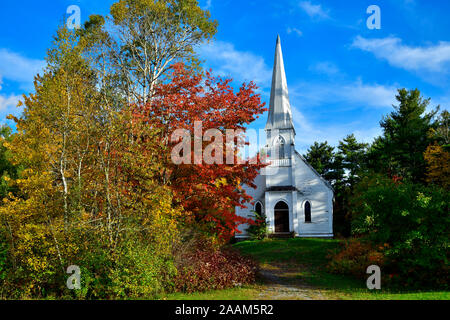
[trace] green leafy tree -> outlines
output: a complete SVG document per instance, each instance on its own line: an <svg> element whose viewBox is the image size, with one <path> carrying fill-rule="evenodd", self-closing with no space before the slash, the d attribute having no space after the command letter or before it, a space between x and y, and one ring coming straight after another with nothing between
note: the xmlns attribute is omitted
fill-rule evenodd
<svg viewBox="0 0 450 320"><path fill-rule="evenodd" d="M450 131L449 127L450 121L450 114L447 110L443 110L439 116L437 120L437 124L436 128L432 128L430 135L431 138L436 140L436 142L449 152L450 150Z"/></svg>
<svg viewBox="0 0 450 320"><path fill-rule="evenodd" d="M211 39L217 31L217 21L211 19L210 12L201 8L196 0L120 0L111 6L110 15L105 17L97 15L91 16L81 32L91 45L90 53L98 64L98 72L103 79L117 81L118 88L127 99L128 103L141 102L147 103L152 97L157 83L163 81L174 63L181 62L196 69L199 64L194 48L198 45Z"/></svg>
<svg viewBox="0 0 450 320"><path fill-rule="evenodd" d="M395 182L391 179L381 174L371 174L363 178L356 188L355 195L352 199L352 234L359 236L363 236L375 245L384 247L385 263L384 269L387 275L395 282L413 287L448 287L448 247L449 243L448 232L450 225L449 207L448 202L449 192L442 188L429 187L409 182Z"/></svg>
<svg viewBox="0 0 450 320"><path fill-rule="evenodd" d="M445 150L445 146L448 141L448 112L444 111L437 121L433 120L439 109L427 112L430 100L422 98L418 89L409 91L400 89L397 96L398 104L390 114L384 117L380 123L384 133L374 141L371 146L357 142L353 135L346 137L339 145L337 154L345 171L344 184L336 187L336 201L338 205L335 209L336 229L344 225L351 234L358 238L352 245L342 251L334 259L339 270L344 271L353 263L358 271L368 266L356 263L363 255L369 261L382 263L387 276L386 280L404 286L419 287L448 287L448 230L450 222L448 212L448 154ZM345 223L340 220L345 215Z"/></svg>

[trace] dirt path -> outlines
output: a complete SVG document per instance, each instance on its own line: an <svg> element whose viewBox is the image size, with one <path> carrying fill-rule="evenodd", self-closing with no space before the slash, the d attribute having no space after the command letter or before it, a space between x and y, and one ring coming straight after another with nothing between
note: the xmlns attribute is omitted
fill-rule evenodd
<svg viewBox="0 0 450 320"><path fill-rule="evenodd" d="M302 271L301 266L290 266L286 264L267 264L261 266L260 275L263 284L261 287L260 299L265 300L326 300L327 298L320 289L309 285L302 281L301 276Z"/></svg>

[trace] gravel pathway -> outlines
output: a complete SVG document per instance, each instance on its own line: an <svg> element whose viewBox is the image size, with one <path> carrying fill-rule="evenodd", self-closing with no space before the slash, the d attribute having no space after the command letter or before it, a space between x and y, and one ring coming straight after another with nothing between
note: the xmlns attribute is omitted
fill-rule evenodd
<svg viewBox="0 0 450 320"><path fill-rule="evenodd" d="M304 283L298 274L301 273L300 267L289 267L286 265L280 264L262 265L259 274L263 282L262 290L259 296L263 300L325 300L326 298L320 289L311 286Z"/></svg>

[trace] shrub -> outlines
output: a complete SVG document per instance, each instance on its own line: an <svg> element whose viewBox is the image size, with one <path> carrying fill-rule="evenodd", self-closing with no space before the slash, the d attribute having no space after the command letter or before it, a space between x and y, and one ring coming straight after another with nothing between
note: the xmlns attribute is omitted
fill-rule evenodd
<svg viewBox="0 0 450 320"><path fill-rule="evenodd" d="M172 259L159 254L150 244L146 246L140 243L136 243L130 242L121 250L109 276L111 280L111 287L110 292L112 297L116 299L132 299L141 298L152 299L156 298L167 290L171 290L169 282L177 272Z"/></svg>
<svg viewBox="0 0 450 320"><path fill-rule="evenodd" d="M76 242L84 244L73 263L81 267L81 289L70 291L66 289L67 297L78 299L153 299L157 298L166 291L173 291L173 279L176 273L171 248L158 237L154 238L140 230L132 223L123 222L124 227L130 230L123 232L115 248L109 248L107 239L94 231L88 233L81 231ZM163 223L159 225L165 227L161 232L165 237L164 241L174 240L176 232Z"/></svg>
<svg viewBox="0 0 450 320"><path fill-rule="evenodd" d="M21 231L16 233L17 236L8 248L6 268L6 276L2 285L2 290L5 297L14 299L35 298L42 298L50 295L55 296L59 296L65 288L65 279L66 277L65 268L71 264L68 260L76 254L77 249L72 243L69 237L64 237L61 232L55 232L55 236L41 225L30 224L22 226ZM57 239L59 246L52 246L54 239ZM54 225L55 229L60 227L55 223ZM8 241L12 241L9 237Z"/></svg>
<svg viewBox="0 0 450 320"><path fill-rule="evenodd" d="M364 178L357 188L353 201L353 234L363 236L375 246L383 245L386 243L390 246L384 251L385 259L384 273L396 284L411 287L448 288L448 273L449 241L450 219L448 203L450 196L449 191L438 187L428 187L407 182L397 182L382 176L378 175Z"/></svg>
<svg viewBox="0 0 450 320"><path fill-rule="evenodd" d="M252 240L261 240L267 237L268 231L266 218L265 218L264 214L260 214L255 211L253 211L254 215L254 223L249 226L246 230Z"/></svg>
<svg viewBox="0 0 450 320"><path fill-rule="evenodd" d="M330 261L327 268L330 272L340 274L347 274L362 278L366 277L366 270L368 266L373 265L383 266L384 262L384 252L388 245L384 245L376 247L369 242L359 239L353 239L344 242L341 244L341 248L329 255Z"/></svg>
<svg viewBox="0 0 450 320"><path fill-rule="evenodd" d="M226 246L217 248L209 241L204 239L200 240L196 239L185 244L184 250L178 251L177 255L176 265L178 273L175 279L175 290L189 293L199 291L222 289L254 283L258 269L256 262L249 258L242 256L237 250Z"/></svg>
<svg viewBox="0 0 450 320"><path fill-rule="evenodd" d="M45 233L34 232L33 236L18 238L14 243L17 249L12 252L16 262L15 266L10 258L11 254L2 249L10 249L1 238L2 233L0 229L0 298L17 299L41 298L50 299L120 299L140 298L151 299L158 298L164 291L173 291L173 279L176 273L171 248L162 250L167 244L153 238L130 224L123 225L129 227L131 232L121 233L121 238L113 249L109 244L102 229L96 230L83 225L83 228L73 228L63 236L62 232L55 233L58 237L60 244L59 248L63 258L60 264L57 253L51 246L51 237ZM81 289L69 290L66 286L66 282L70 274L66 274L66 268L71 265L80 266L81 276ZM161 233L166 235L165 241L174 240L168 232L170 228L166 226ZM29 232L29 226L25 231Z"/></svg>

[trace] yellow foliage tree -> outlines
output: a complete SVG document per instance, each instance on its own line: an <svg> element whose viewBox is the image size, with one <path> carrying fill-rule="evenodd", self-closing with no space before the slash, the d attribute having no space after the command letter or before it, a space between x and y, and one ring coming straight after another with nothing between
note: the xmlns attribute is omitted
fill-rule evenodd
<svg viewBox="0 0 450 320"><path fill-rule="evenodd" d="M450 153L444 150L442 146L436 144L428 146L425 153L424 152L424 157L428 165L427 180L430 183L436 184L445 188L448 189L450 185Z"/></svg>
<svg viewBox="0 0 450 320"><path fill-rule="evenodd" d="M63 27L58 31L53 47L49 51L44 75L35 78L35 93L24 97L24 112L20 118L10 117L16 121L17 132L11 141L4 144L12 154L12 162L25 168L16 179L11 179L10 183L18 187L18 193L5 198L0 209L0 219L7 235L12 268L4 287L11 286L10 295L38 297L48 295L49 291L56 295L74 295L66 289L66 269L71 265L80 265L84 277L82 281L84 288L77 295L106 298L114 296L140 296L154 293L162 273L169 274L174 270L169 268L173 244L178 238L178 221L183 215L181 208L172 208L172 197L169 189L156 181L154 173L161 169L158 159L161 149L152 129L138 121L132 121L130 106L110 90L114 84L97 83L99 78L84 55L86 41L80 41L80 35Z"/></svg>

